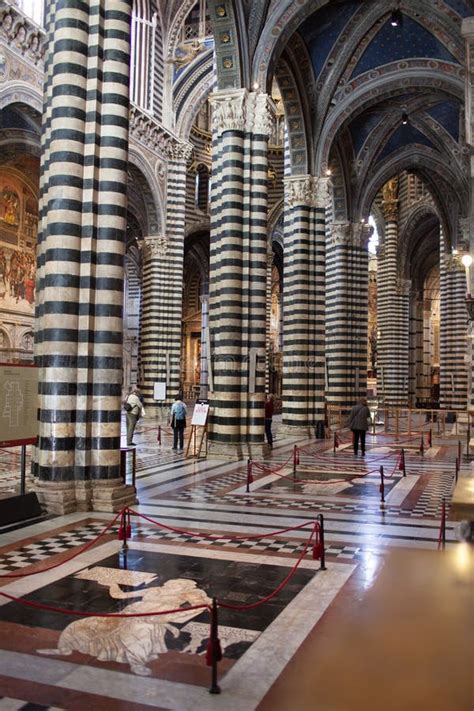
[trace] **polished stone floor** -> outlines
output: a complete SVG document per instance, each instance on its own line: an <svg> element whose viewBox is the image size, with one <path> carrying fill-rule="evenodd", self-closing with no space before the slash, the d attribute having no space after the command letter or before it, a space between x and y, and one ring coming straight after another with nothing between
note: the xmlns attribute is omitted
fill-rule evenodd
<svg viewBox="0 0 474 711"><path fill-rule="evenodd" d="M442 498L449 506L458 441L434 436L432 446L420 454L419 437L368 436L366 457L354 456L346 434L335 453L332 442L278 437L278 422L272 455L252 468L253 480L247 488L247 463L188 458L171 450L171 438L165 431L158 445L156 423L146 420L136 429L138 505L134 510L147 518L132 516L132 534L125 554L118 538L119 522L107 514L76 513L3 529L0 541L0 592L22 600L24 604L0 597L0 709L177 709L315 709L319 711L352 711L352 706L321 699L298 698L293 675L303 649L306 655L305 678L326 659L321 639L338 639L344 626L352 624L384 575L390 577L391 556L395 553L436 559L459 548L454 525L448 521L446 551L437 551ZM218 668L221 695L209 695L210 670L205 661L209 632L209 604L214 597L219 601L219 634L223 656ZM392 708L403 711L472 711L473 704L462 706L465 697L453 696L453 706L446 705L449 689L438 708L435 696L414 707L407 692ZM317 515L324 518L326 570L313 558L310 537ZM0 468L5 479L3 495L15 492L17 469L14 451L0 452ZM388 584L400 590L404 583L398 572ZM300 447L300 461L293 471L293 445ZM405 454L406 477L399 467L401 446ZM371 704L369 694L363 708L376 711L384 707ZM380 466L384 469L384 503L380 491ZM126 617L99 617L119 612ZM285 693L285 688L293 688L291 701ZM4 577L40 571L24 577ZM363 650L350 650L356 658ZM388 651L380 648L381 661ZM419 638L413 623L413 639Z"/></svg>

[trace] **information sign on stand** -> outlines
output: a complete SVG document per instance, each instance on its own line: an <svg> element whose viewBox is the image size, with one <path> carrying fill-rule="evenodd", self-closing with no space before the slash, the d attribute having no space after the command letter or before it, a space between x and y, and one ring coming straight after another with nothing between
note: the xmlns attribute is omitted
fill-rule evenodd
<svg viewBox="0 0 474 711"><path fill-rule="evenodd" d="M205 442L205 449L204 456L207 456L207 421L209 410L209 405L207 404L197 403L194 409L191 422L191 431L186 450L186 457L200 457L202 451L204 440ZM191 447L193 451L190 453Z"/></svg>
<svg viewBox="0 0 474 711"><path fill-rule="evenodd" d="M41 516L41 509L35 492L26 493L26 444L36 444L38 429L37 415L38 411L38 394L37 369L34 365L26 364L0 364L0 448L20 446L20 495L0 500L0 525L7 525L28 519L33 519Z"/></svg>

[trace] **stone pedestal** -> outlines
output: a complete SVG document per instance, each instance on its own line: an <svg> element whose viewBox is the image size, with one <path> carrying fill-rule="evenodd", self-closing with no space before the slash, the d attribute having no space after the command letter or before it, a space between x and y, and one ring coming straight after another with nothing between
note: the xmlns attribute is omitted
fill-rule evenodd
<svg viewBox="0 0 474 711"><path fill-rule="evenodd" d="M208 448L208 458L213 459L222 459L230 461L253 460L259 460L269 455L272 450L268 444L252 443L245 442L239 443L221 443L209 441Z"/></svg>
<svg viewBox="0 0 474 711"><path fill-rule="evenodd" d="M282 424L278 430L278 436L301 437L308 437L314 436L314 427L309 425L296 425Z"/></svg>
<svg viewBox="0 0 474 711"><path fill-rule="evenodd" d="M64 515L77 511L97 511L114 513L129 505L134 505L138 503L135 487L124 485L121 479L110 480L54 482L37 481L35 488L40 504L46 508L48 514Z"/></svg>

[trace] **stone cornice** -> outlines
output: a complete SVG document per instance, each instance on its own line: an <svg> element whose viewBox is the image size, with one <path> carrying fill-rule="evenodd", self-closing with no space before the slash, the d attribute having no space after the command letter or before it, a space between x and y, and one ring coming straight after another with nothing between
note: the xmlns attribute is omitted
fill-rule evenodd
<svg viewBox="0 0 474 711"><path fill-rule="evenodd" d="M151 116L143 111L136 104L131 104L130 109L130 136L148 149L162 157L174 160L189 160L192 154L193 149L192 145L179 139Z"/></svg>
<svg viewBox="0 0 474 711"><path fill-rule="evenodd" d="M24 15L19 8L5 3L0 10L0 37L13 51L34 64L42 63L47 43L45 31Z"/></svg>

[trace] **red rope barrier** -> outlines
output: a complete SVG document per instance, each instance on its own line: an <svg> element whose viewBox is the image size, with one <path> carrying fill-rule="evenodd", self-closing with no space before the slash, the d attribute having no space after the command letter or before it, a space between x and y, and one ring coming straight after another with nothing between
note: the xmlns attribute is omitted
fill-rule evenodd
<svg viewBox="0 0 474 711"><path fill-rule="evenodd" d="M282 590L295 574L310 545L312 540L315 535L316 528L319 524L316 522L313 523L313 529L300 555L295 564L283 581L270 593L259 601L245 605L235 605L218 601L218 604L225 609L229 609L239 611L254 609L264 604L277 595Z"/></svg>
<svg viewBox="0 0 474 711"><path fill-rule="evenodd" d="M131 514L139 517L161 528L192 537L203 537L212 540L220 540L224 539L235 540L242 540L261 539L288 532L302 529L310 525L314 525L314 521L309 521L299 525L270 532L266 534L252 534L248 535L242 534L213 534L197 531L190 531L170 526L157 521L143 514L137 512L132 509L128 509Z"/></svg>
<svg viewBox="0 0 474 711"><path fill-rule="evenodd" d="M210 609L210 606L205 604L186 607L181 607L169 610L161 611L137 613L92 613L71 609L67 610L53 606L23 599L4 592L0 591L0 596L23 605L45 611L52 612L81 617L121 618L126 618L158 616L168 614L173 614L195 609Z"/></svg>
<svg viewBox="0 0 474 711"><path fill-rule="evenodd" d="M90 548L105 535L108 530L116 523L118 519L122 517L125 510L127 509L122 509L115 517L98 535L97 537L80 548L71 555L71 556L60 562L35 571L20 573L16 573L0 574L0 579L11 578L20 578L50 571L72 560L83 553Z"/></svg>

